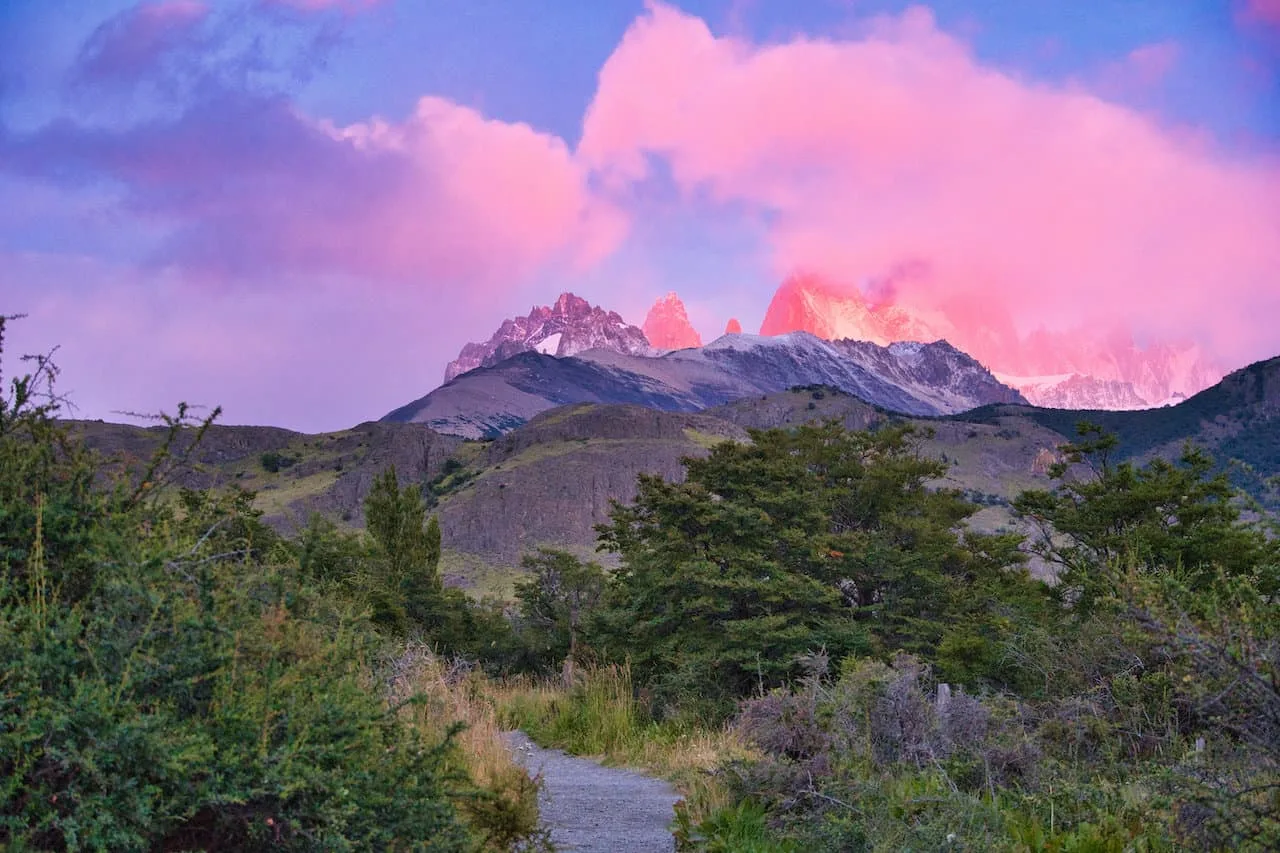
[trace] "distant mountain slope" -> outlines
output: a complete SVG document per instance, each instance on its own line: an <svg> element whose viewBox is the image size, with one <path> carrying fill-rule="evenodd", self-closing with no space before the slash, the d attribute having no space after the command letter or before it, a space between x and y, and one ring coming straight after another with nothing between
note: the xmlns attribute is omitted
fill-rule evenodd
<svg viewBox="0 0 1280 853"><path fill-rule="evenodd" d="M1119 436L1118 455L1145 459L1154 456L1175 458L1187 440L1207 449L1223 465L1236 461L1231 473L1237 485L1280 509L1280 488L1268 481L1280 474L1280 358L1272 358L1235 371L1219 383L1172 407L1134 411L1063 410L1012 406L987 406L964 415L965 420L1017 418L1034 422L1068 436L1074 436L1076 423L1086 419Z"/></svg>
<svg viewBox="0 0 1280 853"><path fill-rule="evenodd" d="M309 435L276 428L249 426L212 426L195 450L188 465L176 471L176 485L198 489L236 485L258 493L257 506L265 512L264 521L282 530L297 529L315 511L337 522L357 526L363 525L362 503L376 474L393 464L404 482L425 482L435 477L464 443L460 438L438 434L419 424L369 423L334 433ZM73 433L82 436L87 446L135 471L146 462L160 445L166 430L79 420L70 423ZM179 441L179 448L189 447L192 432L186 432Z"/></svg>
<svg viewBox="0 0 1280 853"><path fill-rule="evenodd" d="M954 413L993 402L1025 402L1018 393L999 383L983 366L943 341L927 344L898 344L888 347L853 341L827 342L805 332L777 336L725 335L705 347L679 350L653 359L604 349L589 350L573 358L556 358L525 352L495 366L471 371L386 416L383 420L421 422L440 432L474 438L497 436L518 426L542 411L574 402L631 403L669 411L693 411L753 395L767 394L799 385L822 384L840 388L871 403L906 414L929 416Z"/></svg>
<svg viewBox="0 0 1280 853"><path fill-rule="evenodd" d="M683 474L682 457L703 454L712 444L726 439L746 440L745 430L704 414L663 412L634 406L578 405L546 412L512 434L483 444L454 486L444 482L437 509L451 563L517 566L521 554L542 545L565 547L596 560L594 525L607 520L611 500L629 502L635 498L638 474L648 473L678 480Z"/></svg>

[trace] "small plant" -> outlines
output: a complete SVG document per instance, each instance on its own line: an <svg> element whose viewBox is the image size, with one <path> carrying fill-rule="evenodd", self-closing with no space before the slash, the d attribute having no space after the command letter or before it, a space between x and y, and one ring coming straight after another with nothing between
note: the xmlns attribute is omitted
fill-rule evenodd
<svg viewBox="0 0 1280 853"><path fill-rule="evenodd" d="M280 453L277 451L268 451L261 454L260 459L261 467L268 473L277 473L282 470L290 468L299 461L298 457Z"/></svg>

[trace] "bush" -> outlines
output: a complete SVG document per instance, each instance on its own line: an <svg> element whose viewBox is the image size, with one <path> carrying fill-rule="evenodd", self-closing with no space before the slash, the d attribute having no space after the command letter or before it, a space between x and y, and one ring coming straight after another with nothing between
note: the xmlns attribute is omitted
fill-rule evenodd
<svg viewBox="0 0 1280 853"><path fill-rule="evenodd" d="M269 451L261 454L260 459L260 463L262 468L269 473L277 473L282 470L291 467L299 461L297 457L283 454L276 451Z"/></svg>
<svg viewBox="0 0 1280 853"><path fill-rule="evenodd" d="M209 424L188 425L184 408L168 422L168 441L148 466L116 480L57 423L53 366L40 359L35 374L16 380L0 403L0 743L0 847L15 850L255 850L474 849L474 839L453 804L474 790L454 759L456 729L431 715L432 727L406 714L424 702L420 695L391 695L376 675L384 643L344 598L319 594L311 581L342 572L343 550L311 554L310 571L303 572L294 548L262 525L247 492L220 495L166 490L167 473Z"/></svg>

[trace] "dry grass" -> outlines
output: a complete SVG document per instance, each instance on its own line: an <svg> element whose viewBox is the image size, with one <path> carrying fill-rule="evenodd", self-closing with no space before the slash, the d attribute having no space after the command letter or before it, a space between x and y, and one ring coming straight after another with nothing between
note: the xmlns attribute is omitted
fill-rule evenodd
<svg viewBox="0 0 1280 853"><path fill-rule="evenodd" d="M522 729L540 744L646 772L670 780L685 799L688 813L697 820L732 802L717 770L727 761L755 757L736 732L730 728L708 729L686 721L654 722L646 707L635 698L629 669L625 666L607 666L577 672L571 688L561 682L514 679L488 688L504 725Z"/></svg>
<svg viewBox="0 0 1280 853"><path fill-rule="evenodd" d="M401 713L431 741L441 740L458 722L465 726L454 736L455 749L450 759L453 768L463 772L472 782L454 801L477 835L485 840L483 850L541 850L547 841L538 828L537 785L515 761L503 741L497 709L489 697L490 682L480 674L439 657L422 643L409 643L392 663L388 686L388 700L398 706L413 697L415 701L403 705Z"/></svg>

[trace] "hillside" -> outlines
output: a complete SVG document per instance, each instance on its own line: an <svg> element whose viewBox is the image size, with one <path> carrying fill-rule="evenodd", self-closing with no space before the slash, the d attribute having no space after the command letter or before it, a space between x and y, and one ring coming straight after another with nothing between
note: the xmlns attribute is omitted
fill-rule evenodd
<svg viewBox="0 0 1280 853"><path fill-rule="evenodd" d="M355 526L363 525L362 503L376 473L394 464L402 479L426 482L438 474L463 443L458 437L440 435L417 424L368 423L334 433L309 435L271 427L241 426L212 426L186 465L174 472L176 485L192 488L236 486L258 494L257 504L268 523L282 530L297 529L315 511L339 523ZM72 432L82 436L88 446L134 470L158 448L166 433L163 427L147 428L94 421L71 422ZM179 442L180 447L189 445L190 433Z"/></svg>
<svg viewBox="0 0 1280 853"><path fill-rule="evenodd" d="M1242 368L1211 387L1175 406L1135 411L1076 411L1017 406L989 406L964 414L961 420L987 422L1030 422L1065 435L1074 435L1075 425L1082 420L1092 421L1121 438L1116 452L1122 458L1176 458L1187 440L1207 450L1228 470L1235 484L1273 509L1280 509L1280 488L1274 480L1280 472L1280 358L1274 358Z"/></svg>
<svg viewBox="0 0 1280 853"><path fill-rule="evenodd" d="M873 428L888 421L913 423L928 434L922 450L952 466L942 485L961 489L985 507L972 522L982 530L1013 525L1006 503L1021 490L1050 485L1045 472L1080 419L1094 420L1121 436L1120 455L1125 457L1176 456L1188 438L1236 464L1230 468L1237 482L1274 509L1278 504L1273 479L1280 470L1280 358L1235 372L1220 384L1174 407L1136 412L1096 412L1041 409L1027 406L990 406L952 417L911 418L868 403L839 389L817 385L749 396L697 412L671 412L632 403L576 403L530 415L528 422L496 438L470 442L412 423L368 423L334 434L306 435L265 427L213 427L179 483L196 487L233 484L258 492L258 504L274 527L293 530L316 511L348 526L362 526L362 502L376 473L394 463L403 480L422 483L430 508L440 516L446 552L443 568L453 584L490 589L503 587L522 553L541 545L556 545L584 555L594 554L594 525L605 520L611 500L631 501L639 472L679 478L683 456L703 454L719 440L745 440L746 430L836 419L852 429ZM137 460L145 457L161 438L158 430L83 421L75 425L91 446ZM551 360L553 369L576 370L593 363L527 353L512 360ZM466 376L486 376L484 368Z"/></svg>

